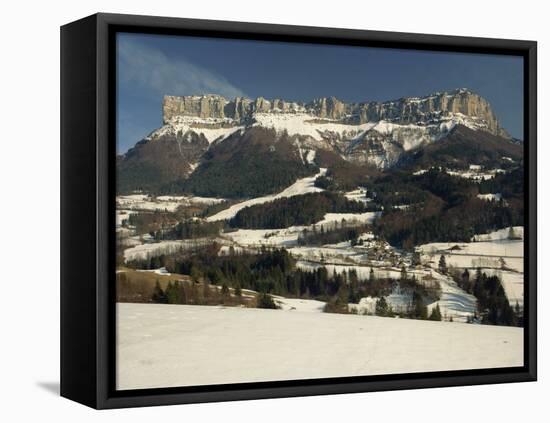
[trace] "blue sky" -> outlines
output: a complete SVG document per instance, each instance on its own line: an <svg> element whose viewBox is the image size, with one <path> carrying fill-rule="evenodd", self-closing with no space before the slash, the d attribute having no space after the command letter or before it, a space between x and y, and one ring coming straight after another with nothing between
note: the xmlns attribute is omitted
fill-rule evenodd
<svg viewBox="0 0 550 423"><path fill-rule="evenodd" d="M230 98L237 96L276 98L298 101L307 101L319 97L334 96L346 102L383 101L408 96L423 96L433 92L465 87L477 92L489 101L503 126L515 137L523 138L523 62L521 57L371 48L237 40L142 34L118 34L117 39L117 108L117 151L122 153L162 124L162 95L220 94Z"/></svg>

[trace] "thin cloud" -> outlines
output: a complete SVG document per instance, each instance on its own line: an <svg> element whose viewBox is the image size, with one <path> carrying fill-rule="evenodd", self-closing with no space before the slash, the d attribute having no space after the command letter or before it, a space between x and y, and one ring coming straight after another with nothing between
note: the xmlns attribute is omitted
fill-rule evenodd
<svg viewBox="0 0 550 423"><path fill-rule="evenodd" d="M224 77L198 65L192 63L181 57L169 57L161 51L127 39L119 39L118 44L118 74L120 82L133 85L156 95L184 95L219 94L229 98L240 96L245 96L244 92L227 81Z"/></svg>

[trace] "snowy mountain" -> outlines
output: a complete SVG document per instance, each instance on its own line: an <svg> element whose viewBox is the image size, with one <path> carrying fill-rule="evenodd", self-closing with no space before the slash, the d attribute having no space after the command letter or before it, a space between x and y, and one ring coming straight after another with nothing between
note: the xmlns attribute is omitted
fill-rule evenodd
<svg viewBox="0 0 550 423"><path fill-rule="evenodd" d="M487 100L467 89L463 88L445 92L439 92L423 97L406 97L396 100L381 102L345 103L333 97L319 98L307 103L293 102L277 99L270 100L260 97L254 100L240 97L230 100L217 95L191 96L164 96L163 113L164 123L169 123L175 118L183 116L211 119L227 119L240 122L249 122L255 119L256 114L269 113L305 113L311 116L345 124L358 125L370 122L386 121L399 124L407 124L430 125L449 120L454 120L463 124L486 130L496 135L509 137L500 125Z"/></svg>
<svg viewBox="0 0 550 423"><path fill-rule="evenodd" d="M424 97L409 97L386 102L345 103L333 97L316 99L308 103L279 100L238 98L230 100L218 95L188 96L165 96L163 103L163 126L151 133L118 160L119 190L126 191L139 189L154 190L178 184L197 173L203 176L217 172L226 167L216 162L231 159L237 164L242 164L242 157L254 157L254 150L270 153L263 157L269 162L272 158L293 163L290 168L280 168L294 177L317 173L319 166L327 165L317 160L319 151L329 152L346 161L360 165L372 165L380 169L386 169L398 164L404 156L446 138L458 127L467 127L472 133L489 134L504 145L512 143L510 137L500 125L488 102L480 96L466 89L437 93ZM230 141L232 152L239 150L240 156L227 151L222 155L215 151L228 150L220 145ZM261 134L256 141L251 134Z"/></svg>

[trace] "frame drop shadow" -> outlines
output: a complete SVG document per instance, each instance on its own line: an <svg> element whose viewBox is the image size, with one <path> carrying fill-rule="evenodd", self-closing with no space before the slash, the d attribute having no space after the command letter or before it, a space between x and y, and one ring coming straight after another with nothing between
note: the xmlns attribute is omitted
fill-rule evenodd
<svg viewBox="0 0 550 423"><path fill-rule="evenodd" d="M36 386L37 386L47 392L56 396L60 396L60 385L59 381L49 381L47 382L36 382Z"/></svg>

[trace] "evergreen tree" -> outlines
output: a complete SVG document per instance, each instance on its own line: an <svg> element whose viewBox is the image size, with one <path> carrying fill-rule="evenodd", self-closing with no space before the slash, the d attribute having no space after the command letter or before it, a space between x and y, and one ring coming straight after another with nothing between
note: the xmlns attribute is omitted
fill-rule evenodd
<svg viewBox="0 0 550 423"><path fill-rule="evenodd" d="M198 290L197 285L194 283L191 284L190 300L192 304L200 304L200 302Z"/></svg>
<svg viewBox="0 0 550 423"><path fill-rule="evenodd" d="M467 291L469 293L471 293L470 279L470 275L468 269L465 269L461 276L461 287Z"/></svg>
<svg viewBox="0 0 550 423"><path fill-rule="evenodd" d="M432 308L432 311L430 315L429 320L437 321L441 321L442 319L440 308L438 303L436 306L437 307Z"/></svg>
<svg viewBox="0 0 550 423"><path fill-rule="evenodd" d="M416 319L426 320L428 317L428 313L427 308L423 301L422 297L416 290L413 292L412 309L413 307L412 313L412 317Z"/></svg>
<svg viewBox="0 0 550 423"><path fill-rule="evenodd" d="M482 275L481 268L477 267L479 268L476 268L475 281L475 285L476 285L480 284L482 279Z"/></svg>
<svg viewBox="0 0 550 423"><path fill-rule="evenodd" d="M206 278L204 278L203 281L203 287L202 294L203 298L207 303L207 300L210 296L210 281Z"/></svg>
<svg viewBox="0 0 550 423"><path fill-rule="evenodd" d="M193 266L192 264L191 268L190 273L191 278L194 283L199 283L201 275L201 273L198 267L199 266Z"/></svg>
<svg viewBox="0 0 550 423"><path fill-rule="evenodd" d="M165 291L166 299L167 299L167 303L172 304L178 304L177 299L177 295L175 291L173 286L172 281L169 281Z"/></svg>
<svg viewBox="0 0 550 423"><path fill-rule="evenodd" d="M447 269L446 260L444 255L441 255L439 261L438 267L440 272L444 274L448 273L447 272Z"/></svg>
<svg viewBox="0 0 550 423"><path fill-rule="evenodd" d="M242 290L240 284L237 284L234 289L234 292L235 296L240 297L242 296Z"/></svg>
<svg viewBox="0 0 550 423"><path fill-rule="evenodd" d="M375 314L378 316L389 316L390 314L390 308L385 298L386 297L381 296L377 301L375 307Z"/></svg>
<svg viewBox="0 0 550 423"><path fill-rule="evenodd" d="M164 291L163 290L160 285L159 281L157 279L153 292L152 297L152 301L155 303L167 303L167 298Z"/></svg>
<svg viewBox="0 0 550 423"><path fill-rule="evenodd" d="M180 281L176 281L175 284L175 289L177 293L178 304L187 304L187 300L186 295L184 284Z"/></svg>
<svg viewBox="0 0 550 423"><path fill-rule="evenodd" d="M172 283L171 281L170 281L165 292L167 297L168 303L173 304L181 304L181 293L179 289L179 283L176 281Z"/></svg>
<svg viewBox="0 0 550 423"><path fill-rule="evenodd" d="M421 257L420 252L416 251L414 251L412 255L412 260L411 258L412 266L416 266L421 265Z"/></svg>
<svg viewBox="0 0 550 423"><path fill-rule="evenodd" d="M276 304L270 294L264 293L260 293L257 299L257 308L271 309L275 309L279 308Z"/></svg>
<svg viewBox="0 0 550 423"><path fill-rule="evenodd" d="M229 296L229 289L227 285L228 284L223 283L222 287L221 288L221 293L222 297L226 297Z"/></svg>
<svg viewBox="0 0 550 423"><path fill-rule="evenodd" d="M408 279L407 270L406 272L406 267L403 265L401 268L401 279L402 281L406 281Z"/></svg>

